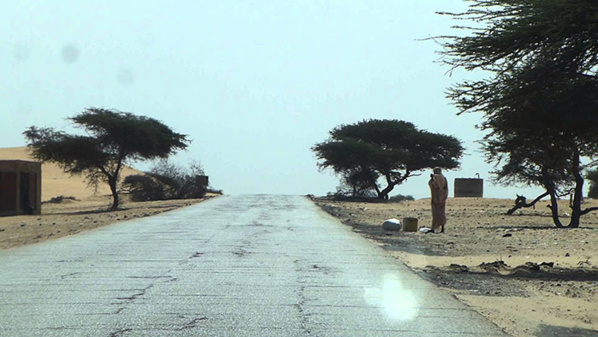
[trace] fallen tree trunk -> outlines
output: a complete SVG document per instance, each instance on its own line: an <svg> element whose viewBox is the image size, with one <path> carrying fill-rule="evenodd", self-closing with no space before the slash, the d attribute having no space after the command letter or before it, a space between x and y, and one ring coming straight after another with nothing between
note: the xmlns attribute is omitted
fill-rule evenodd
<svg viewBox="0 0 598 337"><path fill-rule="evenodd" d="M534 206L536 203L546 196L549 195L549 192L546 192L535 198L532 202L528 203L526 197L522 195L517 195L517 197L515 200L515 206L507 211L506 215L511 215L517 210L522 208L526 208Z"/></svg>

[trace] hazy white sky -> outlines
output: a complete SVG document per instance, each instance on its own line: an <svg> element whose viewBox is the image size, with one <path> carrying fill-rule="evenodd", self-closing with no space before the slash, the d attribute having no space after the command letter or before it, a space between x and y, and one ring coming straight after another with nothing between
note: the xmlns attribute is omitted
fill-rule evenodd
<svg viewBox="0 0 598 337"><path fill-rule="evenodd" d="M229 194L260 193L323 195L336 189L339 180L329 171L319 172L311 146L325 140L333 127L370 118L407 120L423 129L452 135L464 141L467 151L460 170L445 173L451 184L454 178L480 176L485 179L485 196L513 198L517 191L533 198L539 189L496 187L488 181L491 166L485 163L475 141L483 135L472 127L480 120L478 115L456 116L456 110L445 96L446 87L472 74L457 72L451 77L446 74L448 68L437 63L440 46L424 38L451 33L451 19L437 15L435 11L462 11L467 7L463 0L338 0L334 1L312 0L290 1L274 0L202 1L100 0L22 1L0 0L0 107L3 121L0 125L0 147L26 146L22 132L31 125L53 127L69 131L71 127L65 119L93 106L122 110L159 119L179 133L188 134L193 141L187 150L172 158L184 166L191 160L202 162L213 186ZM417 198L428 197L427 172L396 188L393 193L410 194Z"/></svg>

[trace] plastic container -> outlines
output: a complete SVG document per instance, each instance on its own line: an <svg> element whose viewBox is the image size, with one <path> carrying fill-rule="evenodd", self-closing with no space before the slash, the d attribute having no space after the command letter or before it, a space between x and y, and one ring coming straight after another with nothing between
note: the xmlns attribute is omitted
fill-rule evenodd
<svg viewBox="0 0 598 337"><path fill-rule="evenodd" d="M408 232L417 232L418 228L418 219L416 218L410 217L406 217L404 218L403 219L403 231Z"/></svg>

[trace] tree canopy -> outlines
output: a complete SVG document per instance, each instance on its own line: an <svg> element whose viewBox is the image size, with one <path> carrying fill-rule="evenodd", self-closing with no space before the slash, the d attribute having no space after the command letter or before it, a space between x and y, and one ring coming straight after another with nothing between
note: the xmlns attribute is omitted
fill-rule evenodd
<svg viewBox="0 0 598 337"><path fill-rule="evenodd" d="M534 0L518 1L496 0L472 0L469 10L464 13L440 13L461 20L470 20L479 24L476 28L458 27L471 30L468 36L444 36L444 60L451 68L480 69L491 76L479 81L464 81L449 89L449 95L461 112L481 112L484 116L481 128L488 132L481 142L488 161L497 164L495 174L496 180L504 184L522 183L544 187L550 196L554 223L559 227L578 227L580 217L593 209L581 209L584 179L583 170L594 165L593 157L598 153L598 79L598 2L591 0ZM558 216L557 198L570 194L572 213L569 224L563 226Z"/></svg>
<svg viewBox="0 0 598 337"><path fill-rule="evenodd" d="M76 116L69 118L77 127L82 128L86 131L86 135L69 134L49 128L40 128L32 126L23 133L28 141L28 146L32 151L33 157L43 162L54 162L70 174L84 174L90 184L96 186L100 182L105 182L109 184L113 198L112 209L116 209L120 203L117 191L121 169L126 162L137 160L149 160L159 158L166 158L177 151L185 149L188 143L187 136L175 132L161 122L152 118L135 115L131 113L99 108L88 108Z"/></svg>
<svg viewBox="0 0 598 337"><path fill-rule="evenodd" d="M460 141L454 137L417 129L412 123L398 120L383 120L371 119L352 124L338 126L331 131L329 139L312 147L319 161L318 166L322 169L329 168L344 178L345 182L359 189L370 188L375 190L379 198L386 198L393 188L420 171L429 168L440 167L448 169L458 168L463 149ZM378 182L379 178L383 178L386 186L381 186Z"/></svg>

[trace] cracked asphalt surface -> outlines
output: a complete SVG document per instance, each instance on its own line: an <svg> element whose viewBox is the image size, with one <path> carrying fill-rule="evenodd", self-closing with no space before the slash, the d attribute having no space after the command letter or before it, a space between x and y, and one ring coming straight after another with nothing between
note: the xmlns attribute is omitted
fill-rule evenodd
<svg viewBox="0 0 598 337"><path fill-rule="evenodd" d="M253 195L249 196L224 196L157 216L124 222L62 239L0 252L0 336L276 336L506 336L503 332L449 294L420 278L385 252L320 210L307 199L300 196Z"/></svg>

